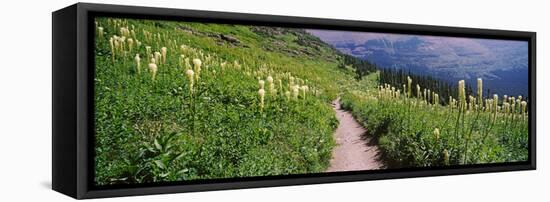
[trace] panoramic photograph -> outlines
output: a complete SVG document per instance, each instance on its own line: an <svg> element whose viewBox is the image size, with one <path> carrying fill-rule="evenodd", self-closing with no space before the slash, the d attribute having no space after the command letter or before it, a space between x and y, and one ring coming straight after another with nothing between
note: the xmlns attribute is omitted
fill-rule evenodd
<svg viewBox="0 0 550 202"><path fill-rule="evenodd" d="M526 162L529 155L529 84L528 42L524 41L312 29L103 17L96 17L94 45L94 183L99 186L156 183L336 172L416 168L448 168L458 166Z"/></svg>

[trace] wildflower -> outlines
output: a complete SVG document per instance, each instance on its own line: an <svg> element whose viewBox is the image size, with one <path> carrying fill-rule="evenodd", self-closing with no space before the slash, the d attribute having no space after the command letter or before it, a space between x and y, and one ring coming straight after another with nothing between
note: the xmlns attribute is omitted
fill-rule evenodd
<svg viewBox="0 0 550 202"><path fill-rule="evenodd" d="M161 50L162 63L165 64L166 62L167 49L166 47L162 47Z"/></svg>
<svg viewBox="0 0 550 202"><path fill-rule="evenodd" d="M129 29L126 27L121 27L120 29L120 33L122 36L129 37L130 35Z"/></svg>
<svg viewBox="0 0 550 202"><path fill-rule="evenodd" d="M182 44L180 47L180 50L182 54L185 54L187 51L188 47L186 45Z"/></svg>
<svg viewBox="0 0 550 202"><path fill-rule="evenodd" d="M151 53L151 46L147 46L145 47L146 49L146 55L150 55Z"/></svg>
<svg viewBox="0 0 550 202"><path fill-rule="evenodd" d="M412 79L408 76L407 75L408 87L407 95L410 99L411 95L411 91Z"/></svg>
<svg viewBox="0 0 550 202"><path fill-rule="evenodd" d="M294 99L298 99L299 89L299 87L298 86L294 86L292 87L293 93L292 91Z"/></svg>
<svg viewBox="0 0 550 202"><path fill-rule="evenodd" d="M524 116L525 115L527 107L527 102L525 101L521 101L520 106L521 104L521 112Z"/></svg>
<svg viewBox="0 0 550 202"><path fill-rule="evenodd" d="M258 81L259 87L260 89L264 89L265 81L264 80L260 80Z"/></svg>
<svg viewBox="0 0 550 202"><path fill-rule="evenodd" d="M468 108L470 111L474 109L473 108L475 103L475 97L474 97L470 95L469 98Z"/></svg>
<svg viewBox="0 0 550 202"><path fill-rule="evenodd" d="M129 51L132 52L134 41L133 39L129 38L127 40Z"/></svg>
<svg viewBox="0 0 550 202"><path fill-rule="evenodd" d="M184 60L184 64L186 69L191 69L190 60L189 58L185 58Z"/></svg>
<svg viewBox="0 0 550 202"><path fill-rule="evenodd" d="M439 141L440 135L440 130L437 128L435 128L433 132L434 136L437 142L438 139Z"/></svg>
<svg viewBox="0 0 550 202"><path fill-rule="evenodd" d="M510 103L507 102L503 104L504 106L503 105L504 109L506 115L507 114L510 112Z"/></svg>
<svg viewBox="0 0 550 202"><path fill-rule="evenodd" d="M503 97L503 104L507 102L508 101L508 97L509 96L505 95Z"/></svg>
<svg viewBox="0 0 550 202"><path fill-rule="evenodd" d="M152 80L155 80L158 69L157 65L154 63L150 63L149 66L150 71L152 72Z"/></svg>
<svg viewBox="0 0 550 202"><path fill-rule="evenodd" d="M198 81L201 70L202 61L200 59L196 58L192 60L194 67L195 73L196 71L195 79Z"/></svg>
<svg viewBox="0 0 550 202"><path fill-rule="evenodd" d="M418 83L416 86L417 93L416 96L419 97L420 97L421 93L421 89Z"/></svg>
<svg viewBox="0 0 550 202"><path fill-rule="evenodd" d="M140 73L140 62L141 58L140 60L139 54L136 54L135 59L134 57L136 65L136 69L139 75Z"/></svg>
<svg viewBox="0 0 550 202"><path fill-rule="evenodd" d="M439 95L436 93L434 93L434 103L432 104L436 105L434 104L439 104Z"/></svg>
<svg viewBox="0 0 550 202"><path fill-rule="evenodd" d="M103 38L104 32L103 33L104 28L102 27L98 27L98 32L99 38Z"/></svg>
<svg viewBox="0 0 550 202"><path fill-rule="evenodd" d="M423 92L423 97L427 104L427 89L425 88Z"/></svg>
<svg viewBox="0 0 550 202"><path fill-rule="evenodd" d="M479 100L479 104L482 108L483 103L483 99L482 101L483 95L483 83L481 78L478 78L477 81L477 95Z"/></svg>
<svg viewBox="0 0 550 202"><path fill-rule="evenodd" d="M124 43L126 38L123 36L124 37L115 38L115 49L119 51L120 52L122 52L124 49Z"/></svg>
<svg viewBox="0 0 550 202"><path fill-rule="evenodd" d="M179 61L179 65L180 67L184 67L184 65L185 55L181 54L180 53Z"/></svg>
<svg viewBox="0 0 550 202"><path fill-rule="evenodd" d="M306 92L309 91L309 87L307 86L302 86L301 89L303 93L303 98L305 99L306 96Z"/></svg>
<svg viewBox="0 0 550 202"><path fill-rule="evenodd" d="M190 84L189 86L191 94L193 91L194 81L194 77L193 79L194 74L193 70L189 69L186 72L187 77L189 80Z"/></svg>
<svg viewBox="0 0 550 202"><path fill-rule="evenodd" d="M494 113L494 120L496 120L496 118L498 110L498 95L496 94L494 94L493 97Z"/></svg>
<svg viewBox="0 0 550 202"><path fill-rule="evenodd" d="M463 111L465 109L466 105L466 99L465 86L465 82L464 80L460 80L458 86L459 97L460 107Z"/></svg>
<svg viewBox="0 0 550 202"><path fill-rule="evenodd" d="M112 62L114 63L115 57L115 52L114 39L112 36L109 40L111 51L112 58Z"/></svg>
<svg viewBox="0 0 550 202"><path fill-rule="evenodd" d="M270 94L274 94L274 89L275 91L274 87L273 78L272 76L268 76L266 80L268 81L269 86L269 90Z"/></svg>
<svg viewBox="0 0 550 202"><path fill-rule="evenodd" d="M395 93L395 98L399 99L400 97L400 90L397 90Z"/></svg>
<svg viewBox="0 0 550 202"><path fill-rule="evenodd" d="M449 153L447 149L444 149L443 154L444 165L449 165L449 160L450 162L449 157L450 159L449 154Z"/></svg>
<svg viewBox="0 0 550 202"><path fill-rule="evenodd" d="M262 87L258 92L260 97L260 106L262 110L264 107L264 101L265 91Z"/></svg>
<svg viewBox="0 0 550 202"><path fill-rule="evenodd" d="M161 56L162 58L160 51L159 53L158 51L154 53L154 57L156 62L159 63L161 60Z"/></svg>

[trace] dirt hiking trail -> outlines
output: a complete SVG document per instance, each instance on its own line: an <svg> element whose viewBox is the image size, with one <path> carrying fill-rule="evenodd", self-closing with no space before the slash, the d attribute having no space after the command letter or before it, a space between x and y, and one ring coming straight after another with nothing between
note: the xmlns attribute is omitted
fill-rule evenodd
<svg viewBox="0 0 550 202"><path fill-rule="evenodd" d="M379 148L375 145L367 144L371 140L362 135L366 133L366 129L361 126L354 118L350 112L341 109L340 98L337 98L332 104L339 122L339 125L334 134L334 137L337 144L332 153L332 158L330 162L330 166L326 172L356 171L359 170L368 170L379 169L383 167L383 163L379 161Z"/></svg>

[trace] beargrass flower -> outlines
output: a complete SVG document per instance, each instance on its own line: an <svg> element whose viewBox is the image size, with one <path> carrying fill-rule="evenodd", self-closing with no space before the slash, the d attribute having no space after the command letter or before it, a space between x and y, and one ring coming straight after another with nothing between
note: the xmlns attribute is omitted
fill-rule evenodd
<svg viewBox="0 0 550 202"><path fill-rule="evenodd" d="M449 165L450 161L450 157L449 153L447 149L444 149L443 153L443 157L444 165Z"/></svg>
<svg viewBox="0 0 550 202"><path fill-rule="evenodd" d="M268 81L269 86L269 90L270 94L274 94L274 89L275 91L274 87L273 78L272 76L268 76L266 80Z"/></svg>
<svg viewBox="0 0 550 202"><path fill-rule="evenodd" d="M104 28L102 27L98 27L98 34L99 38L103 38L104 32Z"/></svg>
<svg viewBox="0 0 550 202"><path fill-rule="evenodd" d="M140 66L141 68L140 59L141 61L139 54L136 54L136 56L134 58L136 65L136 69L138 74L140 74L141 70Z"/></svg>
<svg viewBox="0 0 550 202"><path fill-rule="evenodd" d="M112 36L109 40L111 51L112 61L114 64L115 56L115 52L114 39Z"/></svg>
<svg viewBox="0 0 550 202"><path fill-rule="evenodd" d="M506 115L507 114L510 112L510 103L507 102L503 104L504 110Z"/></svg>
<svg viewBox="0 0 550 202"><path fill-rule="evenodd" d="M162 57L161 53L157 51L158 52L154 52L154 56L156 63L157 64L161 62L161 57Z"/></svg>
<svg viewBox="0 0 550 202"><path fill-rule="evenodd" d="M466 106L466 99L465 86L465 82L464 80L460 80L458 84L459 99L460 105L462 110L464 110Z"/></svg>
<svg viewBox="0 0 550 202"><path fill-rule="evenodd" d="M194 71L190 69L186 70L186 75L188 79L190 84L189 85L190 90L191 94L193 92L194 80Z"/></svg>
<svg viewBox="0 0 550 202"><path fill-rule="evenodd" d="M265 83L265 81L260 79L258 82L259 86L260 89L264 89Z"/></svg>
<svg viewBox="0 0 550 202"><path fill-rule="evenodd" d="M418 94L416 94L417 98L420 97L421 93L421 89L419 84L416 85L416 91L417 89L416 93Z"/></svg>
<svg viewBox="0 0 550 202"><path fill-rule="evenodd" d="M158 69L157 65L154 63L150 63L149 66L149 68L152 74L152 80L155 80Z"/></svg>
<svg viewBox="0 0 550 202"><path fill-rule="evenodd" d="M132 52L134 43L134 40L132 38L128 38L127 40L129 51Z"/></svg>
<svg viewBox="0 0 550 202"><path fill-rule="evenodd" d="M162 63L164 64L166 63L167 49L166 47L162 47L161 50Z"/></svg>
<svg viewBox="0 0 550 202"><path fill-rule="evenodd" d="M200 75L202 62L200 59L196 58L192 60L194 67L195 73L196 71L195 78L198 81Z"/></svg>
<svg viewBox="0 0 550 202"><path fill-rule="evenodd" d="M151 46L147 46L145 47L146 49L146 55L151 55Z"/></svg>
<svg viewBox="0 0 550 202"><path fill-rule="evenodd" d="M502 104L506 103L507 101L508 103L508 95L504 95L503 97L502 95Z"/></svg>
<svg viewBox="0 0 550 202"><path fill-rule="evenodd" d="M524 114L528 111L526 111L527 107L527 102L525 101L521 101L521 105L520 103L521 107L521 113Z"/></svg>
<svg viewBox="0 0 550 202"><path fill-rule="evenodd" d="M439 141L440 135L440 130L437 128L435 128L433 132L434 136L437 142L438 139Z"/></svg>
<svg viewBox="0 0 550 202"><path fill-rule="evenodd" d="M407 77L408 89L407 93L407 97L409 97L410 99L411 95L412 91L411 93L412 80L408 75Z"/></svg>
<svg viewBox="0 0 550 202"><path fill-rule="evenodd" d="M265 91L262 87L262 89L259 89L258 91L260 98L260 106L262 110L264 107L264 101Z"/></svg>
<svg viewBox="0 0 550 202"><path fill-rule="evenodd" d="M306 93L309 89L309 87L307 86L301 86L301 88L303 95L304 100L306 97Z"/></svg>
<svg viewBox="0 0 550 202"><path fill-rule="evenodd" d="M299 91L299 87L298 86L294 86L292 87L293 93L292 91L294 99L298 99Z"/></svg>
<svg viewBox="0 0 550 202"><path fill-rule="evenodd" d="M482 108L483 102L483 83L481 78L478 78L477 81L477 95L479 102L479 104Z"/></svg>

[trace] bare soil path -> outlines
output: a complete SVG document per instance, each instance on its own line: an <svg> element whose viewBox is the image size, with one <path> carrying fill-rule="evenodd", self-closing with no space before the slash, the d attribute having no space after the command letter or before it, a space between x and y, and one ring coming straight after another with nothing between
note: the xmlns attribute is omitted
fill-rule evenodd
<svg viewBox="0 0 550 202"><path fill-rule="evenodd" d="M367 130L360 125L354 118L350 112L341 109L340 98L333 101L333 107L336 113L337 118L339 121L339 125L335 132L334 137L336 141L337 145L332 153L332 158L330 162L330 166L327 172L334 172L379 169L383 167L383 163L379 159L379 148L375 145L367 144L371 140L364 136Z"/></svg>

